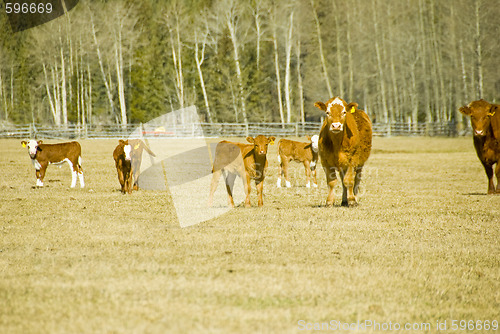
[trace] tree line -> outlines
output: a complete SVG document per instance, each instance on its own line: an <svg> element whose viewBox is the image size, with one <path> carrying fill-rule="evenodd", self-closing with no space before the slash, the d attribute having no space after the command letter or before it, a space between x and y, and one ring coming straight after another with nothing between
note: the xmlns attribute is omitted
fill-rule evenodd
<svg viewBox="0 0 500 334"><path fill-rule="evenodd" d="M322 115L313 105L316 100L325 101L334 96L357 102L378 123L402 122L415 125L424 122L464 122L458 107L480 97L495 103L500 89L500 26L497 20L500 10L495 0L281 0L173 0L95 1L81 0L75 8L56 20L22 32L13 33L5 13L0 14L0 121L14 123L41 123L65 127L69 124L122 124L145 122L167 112L195 104L206 122L302 122L321 119Z"/></svg>

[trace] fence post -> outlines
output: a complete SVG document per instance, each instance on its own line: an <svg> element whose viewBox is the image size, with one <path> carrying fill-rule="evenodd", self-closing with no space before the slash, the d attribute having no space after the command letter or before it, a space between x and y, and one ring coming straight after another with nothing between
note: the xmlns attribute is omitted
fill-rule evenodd
<svg viewBox="0 0 500 334"><path fill-rule="evenodd" d="M247 138L249 135L249 125L247 122L245 125L245 131Z"/></svg>
<svg viewBox="0 0 500 334"><path fill-rule="evenodd" d="M295 125L295 136L298 137L299 137L299 129L298 122L296 122Z"/></svg>

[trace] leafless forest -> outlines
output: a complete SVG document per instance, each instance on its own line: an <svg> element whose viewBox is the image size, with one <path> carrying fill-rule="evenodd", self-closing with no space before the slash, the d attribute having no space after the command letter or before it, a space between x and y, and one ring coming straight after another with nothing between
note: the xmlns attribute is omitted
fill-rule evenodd
<svg viewBox="0 0 500 334"><path fill-rule="evenodd" d="M66 15L39 27L13 34L5 13L0 14L0 120L4 123L32 123L65 126L69 124L127 124L147 121L166 112L195 104L208 122L296 122L319 119L322 114L313 107L314 102L336 96L359 103L376 123L403 122L415 125L425 122L464 122L457 107L481 97L494 103L500 89L500 24L500 7L496 0L370 0L328 1L324 0L178 1L143 0L137 1L82 1Z"/></svg>

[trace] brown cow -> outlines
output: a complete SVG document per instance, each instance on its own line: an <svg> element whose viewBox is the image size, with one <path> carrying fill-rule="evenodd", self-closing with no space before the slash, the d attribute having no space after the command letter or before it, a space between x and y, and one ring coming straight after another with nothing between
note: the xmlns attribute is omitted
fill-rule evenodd
<svg viewBox="0 0 500 334"><path fill-rule="evenodd" d="M132 148L128 141L129 140L120 140L118 145L113 152L113 156L117 170L119 182L121 186L121 191L124 195L126 193L131 194L133 185L133 175L131 159L131 154Z"/></svg>
<svg viewBox="0 0 500 334"><path fill-rule="evenodd" d="M142 140L138 139L132 139L128 141L132 148L131 155L131 160L133 175L133 189L138 191L138 179L140 175L140 168L142 161L142 155L144 149L150 156L157 157L150 149Z"/></svg>
<svg viewBox="0 0 500 334"><path fill-rule="evenodd" d="M471 124L474 130L473 137L474 146L476 150L479 159L483 165L488 179L488 194L500 193L500 105L495 104L491 104L481 99L481 100L471 102L469 105L461 107L459 111L464 114L471 117ZM497 186L495 191L493 176L493 165L496 164L495 173L497 180Z"/></svg>
<svg viewBox="0 0 500 334"><path fill-rule="evenodd" d="M237 175L242 178L246 196L245 203L245 207L250 207L251 179L255 180L257 190L259 207L263 205L263 183L265 176L265 170L268 164L266 156L269 142L274 144L275 136L267 137L260 135L254 138L249 136L245 139L252 144L236 143L225 141L219 142L216 148L214 161L212 170L213 174L210 190L209 201L208 205L212 207L213 195L217 187L221 174L224 174L229 205L234 206L232 191L235 179Z"/></svg>
<svg viewBox="0 0 500 334"><path fill-rule="evenodd" d="M311 137L307 136L309 142L305 143L286 139L281 139L278 143L278 160L280 164L278 173L277 188L281 187L281 176L284 176L286 187L291 187L291 185L288 173L289 162L292 160L303 163L305 168L306 176L306 187L310 189L310 177L312 171L313 183L313 187L317 187L316 170L316 166L318 158L318 142L319 136L315 135Z"/></svg>
<svg viewBox="0 0 500 334"><path fill-rule="evenodd" d="M48 164L62 164L66 162L68 163L72 172L72 178L71 189L76 186L77 175L80 182L80 187L83 188L84 184L83 171L81 165L81 146L77 141L54 144L43 144L43 141L30 140L20 142L24 147L28 147L29 154L32 162L36 170L37 186L43 186L43 181Z"/></svg>
<svg viewBox="0 0 500 334"><path fill-rule="evenodd" d="M339 171L343 187L342 206L348 206L357 204L356 196L358 192L362 169L370 154L372 138L372 129L371 122L367 114L363 110L357 109L358 104L353 102L347 104L342 98L336 97L327 101L326 104L322 102L316 102L315 106L326 112L326 117L323 123L320 131L319 146L319 153L326 176L329 189L329 193L326 202L327 207L334 204L334 188L336 181L336 170Z"/></svg>

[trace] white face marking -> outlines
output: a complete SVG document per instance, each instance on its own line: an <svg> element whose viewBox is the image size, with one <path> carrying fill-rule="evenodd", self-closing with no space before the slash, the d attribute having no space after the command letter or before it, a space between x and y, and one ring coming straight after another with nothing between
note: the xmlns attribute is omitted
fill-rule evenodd
<svg viewBox="0 0 500 334"><path fill-rule="evenodd" d="M343 112L347 111L345 109L344 103L340 99L340 98L336 97L333 101L329 103L327 107L327 111L328 111L335 105L339 105L343 108Z"/></svg>
<svg viewBox="0 0 500 334"><path fill-rule="evenodd" d="M132 150L131 145L126 145L124 146L125 160L131 160L131 155L130 157L131 150L131 148Z"/></svg>
<svg viewBox="0 0 500 334"><path fill-rule="evenodd" d="M315 152L319 151L318 150L318 146L319 136L317 135L313 135L311 138L312 146L312 150Z"/></svg>
<svg viewBox="0 0 500 334"><path fill-rule="evenodd" d="M310 166L312 168L316 166L316 162L315 161L311 161Z"/></svg>
<svg viewBox="0 0 500 334"><path fill-rule="evenodd" d="M38 142L35 140L29 140L27 144L28 149L30 157L33 159L34 159L35 155L36 155L38 146Z"/></svg>

